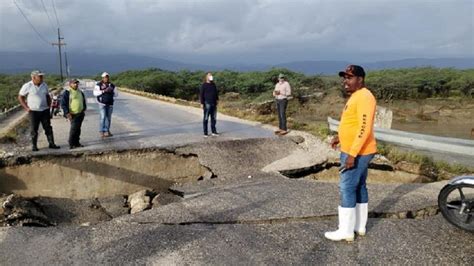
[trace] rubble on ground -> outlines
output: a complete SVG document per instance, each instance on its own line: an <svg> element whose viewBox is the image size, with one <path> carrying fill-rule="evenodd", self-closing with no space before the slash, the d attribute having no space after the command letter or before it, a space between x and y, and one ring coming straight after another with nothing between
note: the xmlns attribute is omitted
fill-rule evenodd
<svg viewBox="0 0 474 266"><path fill-rule="evenodd" d="M0 195L0 225L7 226L39 226L43 227L50 226L54 225L42 210L40 205L36 203L34 199L27 199L17 195L13 194L8 195L2 194L4 195Z"/></svg>

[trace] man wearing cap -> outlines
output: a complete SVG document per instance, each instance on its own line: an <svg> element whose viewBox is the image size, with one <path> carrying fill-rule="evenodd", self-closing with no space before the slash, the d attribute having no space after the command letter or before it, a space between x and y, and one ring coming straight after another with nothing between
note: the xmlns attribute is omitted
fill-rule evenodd
<svg viewBox="0 0 474 266"><path fill-rule="evenodd" d="M31 78L32 80L24 84L20 89L18 99L22 107L29 113L30 125L30 132L32 144L32 151L38 151L37 145L39 124L41 123L48 141L50 149L58 149L61 147L55 145L52 126L51 127L50 115L49 111L51 103L48 86L43 81L44 73L38 70L36 70L31 72Z"/></svg>
<svg viewBox="0 0 474 266"><path fill-rule="evenodd" d="M109 75L106 71L101 74L102 80L97 83L94 89L93 93L97 98L99 104L100 112L100 123L99 130L101 137L108 137L112 136L110 129L112 114L113 110L114 98L117 97L117 91L114 84L111 83Z"/></svg>
<svg viewBox="0 0 474 266"><path fill-rule="evenodd" d="M284 135L288 133L287 129L286 116L286 111L288 103L288 98L291 94L291 89L290 85L286 79L285 75L281 73L278 77L279 81L275 86L273 93L274 98L275 97L277 105L277 109L279 121L279 129L274 134L280 135Z"/></svg>
<svg viewBox="0 0 474 266"><path fill-rule="evenodd" d="M64 116L71 122L69 138L68 142L69 142L70 149L78 148L83 146L80 142L81 127L85 116L86 104L86 98L83 92L78 88L79 84L79 80L75 79L69 80L69 88L63 92L61 103L61 107L63 110Z"/></svg>
<svg viewBox="0 0 474 266"><path fill-rule="evenodd" d="M349 241L354 241L354 232L361 236L366 234L366 226L368 214L368 194L366 186L366 181L368 173L368 167L376 152L376 143L373 130L376 105L376 101L373 95L365 86L365 72L362 67L355 65L349 65L345 71L339 72L339 76L343 78L343 82L346 93L350 96L343 110L337 136L331 141L331 145L334 149L339 143L341 152L340 159L341 165L339 186L341 199L338 214L339 225L338 230L325 233L325 237L331 240L336 241L344 240Z"/></svg>

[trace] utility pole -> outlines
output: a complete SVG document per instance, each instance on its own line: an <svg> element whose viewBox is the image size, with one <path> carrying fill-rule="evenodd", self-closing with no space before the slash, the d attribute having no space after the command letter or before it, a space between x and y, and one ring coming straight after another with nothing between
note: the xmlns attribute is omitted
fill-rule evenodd
<svg viewBox="0 0 474 266"><path fill-rule="evenodd" d="M68 53L64 52L65 59L66 73L67 79L69 79L70 73L69 65L68 64L67 54Z"/></svg>
<svg viewBox="0 0 474 266"><path fill-rule="evenodd" d="M62 42L63 39L65 39L61 37L60 33L60 29L58 27L58 42L56 43L52 43L53 47L55 45L57 45L59 49L59 58L60 74L61 82L63 82L63 76L62 63L62 59L61 46L65 46L67 44Z"/></svg>

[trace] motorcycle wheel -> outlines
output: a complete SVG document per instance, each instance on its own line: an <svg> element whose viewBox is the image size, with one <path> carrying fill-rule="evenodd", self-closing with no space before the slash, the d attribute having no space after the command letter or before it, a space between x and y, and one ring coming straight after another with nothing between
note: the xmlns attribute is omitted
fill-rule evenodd
<svg viewBox="0 0 474 266"><path fill-rule="evenodd" d="M453 185L447 184L440 192L438 198L438 205L443 216L447 221L461 229L469 231L474 233L474 185L465 184L461 184Z"/></svg>

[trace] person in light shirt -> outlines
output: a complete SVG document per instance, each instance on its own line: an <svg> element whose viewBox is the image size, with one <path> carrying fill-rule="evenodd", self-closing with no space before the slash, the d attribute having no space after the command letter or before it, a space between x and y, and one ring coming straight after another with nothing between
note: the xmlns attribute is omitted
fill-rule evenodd
<svg viewBox="0 0 474 266"><path fill-rule="evenodd" d="M273 93L274 98L275 97L276 101L279 123L279 129L274 134L280 135L284 135L288 133L286 115L286 111L288 103L288 98L291 94L291 87L284 74L280 73L278 77L278 82L275 86Z"/></svg>
<svg viewBox="0 0 474 266"><path fill-rule="evenodd" d="M50 149L59 149L60 147L55 144L53 132L50 119L51 119L50 114L51 98L47 84L43 81L44 73L39 70L35 70L31 72L31 80L22 86L19 92L18 99L20 104L29 115L30 127L30 133L32 145L32 151L34 152L39 150L37 145L39 124L41 124L43 128L48 141Z"/></svg>

